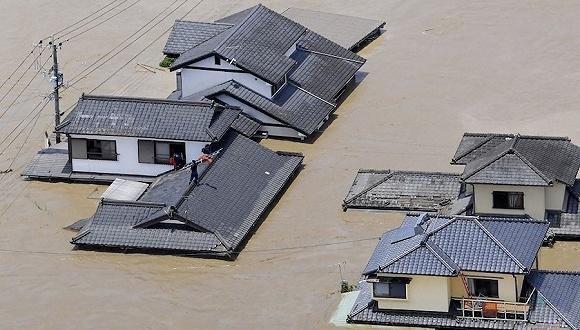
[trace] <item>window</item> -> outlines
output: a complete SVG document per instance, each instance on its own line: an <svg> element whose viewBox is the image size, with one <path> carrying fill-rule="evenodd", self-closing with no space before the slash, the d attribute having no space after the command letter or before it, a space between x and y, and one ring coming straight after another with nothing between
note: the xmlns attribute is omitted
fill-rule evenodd
<svg viewBox="0 0 580 330"><path fill-rule="evenodd" d="M71 154L72 158L79 159L109 160L117 160L116 143L114 140L81 139L76 139L72 138L70 142L71 148Z"/></svg>
<svg viewBox="0 0 580 330"><path fill-rule="evenodd" d="M380 277L377 282L373 283L373 296L379 298L389 298L406 299L406 285L410 282L410 278L400 278L384 277Z"/></svg>
<svg viewBox="0 0 580 330"><path fill-rule="evenodd" d="M513 192L497 191L493 191L493 208L510 209L524 209L524 196L523 192Z"/></svg>
<svg viewBox="0 0 580 330"><path fill-rule="evenodd" d="M494 279L472 278L468 278L468 284L470 292L472 296L481 296L493 298L499 298L498 285L498 281Z"/></svg>
<svg viewBox="0 0 580 330"><path fill-rule="evenodd" d="M215 55L214 57L214 61L215 65L221 65L221 60L219 56Z"/></svg>
<svg viewBox="0 0 580 330"><path fill-rule="evenodd" d="M170 164L170 158L173 153L177 153L181 155L185 160L185 143L175 142L170 142L146 140L138 140L138 157L140 163L163 164Z"/></svg>

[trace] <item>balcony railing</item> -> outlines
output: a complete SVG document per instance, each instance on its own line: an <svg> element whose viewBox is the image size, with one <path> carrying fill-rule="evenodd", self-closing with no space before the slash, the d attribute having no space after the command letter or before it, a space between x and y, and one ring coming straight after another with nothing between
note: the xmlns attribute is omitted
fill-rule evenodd
<svg viewBox="0 0 580 330"><path fill-rule="evenodd" d="M460 312L459 317L465 318L480 319L511 320L520 321L527 321L529 312L529 303L511 302L474 297L475 298L451 298L459 303L458 311Z"/></svg>

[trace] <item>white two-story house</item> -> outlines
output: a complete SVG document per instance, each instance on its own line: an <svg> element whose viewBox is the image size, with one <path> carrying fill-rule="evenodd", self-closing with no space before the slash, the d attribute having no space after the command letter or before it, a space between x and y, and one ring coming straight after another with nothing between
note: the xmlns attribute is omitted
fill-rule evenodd
<svg viewBox="0 0 580 330"><path fill-rule="evenodd" d="M102 173L141 176L156 176L173 168L169 158L178 153L185 163L197 159L207 145L220 140L240 113L240 109L208 103L174 100L104 96L82 95L74 109L56 129L56 133L67 135L69 160L75 173Z"/></svg>
<svg viewBox="0 0 580 330"><path fill-rule="evenodd" d="M303 26L261 5L258 5L212 23L176 21L165 48L166 54L180 53L170 69L177 73L177 90L169 97L177 99L199 100L210 99L220 103L240 107L242 111L260 123L259 133L263 136L277 136L304 139L322 126L336 107L345 91L355 83L354 76L365 61L362 57L309 30ZM184 51L184 44L192 46Z"/></svg>

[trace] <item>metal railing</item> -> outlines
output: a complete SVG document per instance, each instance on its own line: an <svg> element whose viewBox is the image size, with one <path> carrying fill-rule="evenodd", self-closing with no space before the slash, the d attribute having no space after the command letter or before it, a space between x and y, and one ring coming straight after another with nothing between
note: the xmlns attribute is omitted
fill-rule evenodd
<svg viewBox="0 0 580 330"><path fill-rule="evenodd" d="M464 318L479 319L510 320L521 321L527 321L529 312L529 304L520 302L508 302L500 300L487 299L484 297L476 297L472 298L451 298L460 303L458 308L461 313L460 317Z"/></svg>

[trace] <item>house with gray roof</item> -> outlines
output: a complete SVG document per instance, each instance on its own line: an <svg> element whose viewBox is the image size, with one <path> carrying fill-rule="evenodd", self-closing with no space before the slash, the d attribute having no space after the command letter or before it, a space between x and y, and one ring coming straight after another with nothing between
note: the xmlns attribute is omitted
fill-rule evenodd
<svg viewBox="0 0 580 330"><path fill-rule="evenodd" d="M495 214L516 215L527 214L538 219L549 219L555 229L561 227L562 219L572 223L577 222L578 198L576 178L580 165L580 147L574 145L568 137L530 136L515 134L465 133L452 160L451 164L466 165L460 180L465 183L467 193L473 196L474 202L473 214Z"/></svg>
<svg viewBox="0 0 580 330"><path fill-rule="evenodd" d="M177 90L170 95L171 99L200 100L209 99L224 105L237 106L260 125L258 132L260 136L273 136L303 139L309 136L321 127L335 109L347 90L355 85L355 75L365 62L363 58L297 23L260 4L212 23L185 22L177 21L164 49L167 55L179 54L170 69L177 72Z"/></svg>
<svg viewBox="0 0 580 330"><path fill-rule="evenodd" d="M397 210L425 212L437 212L449 214L463 214L471 207L471 198L464 195L464 186L459 180L460 174L452 173L389 170L360 169L357 174L351 187L342 205L344 211L352 209Z"/></svg>
<svg viewBox="0 0 580 330"><path fill-rule="evenodd" d="M537 255L549 225L547 221L540 221L527 217L508 217L464 216L408 213L400 227L383 234L363 273L362 279L354 293L356 297L346 321L350 323L361 324L447 329L529 329L533 323L541 323L540 328L558 327L564 322L569 325L575 323L570 316L576 311L577 294L577 279L554 279L562 286L556 287L545 280L539 279ZM551 320L540 315L548 300L543 299L551 293L555 293L552 297L554 304L559 301L560 318ZM569 293L556 292L574 284L576 288Z"/></svg>
<svg viewBox="0 0 580 330"><path fill-rule="evenodd" d="M72 244L81 249L104 249L164 253L187 255L235 258L250 235L263 219L266 213L300 169L303 158L301 154L277 152L268 149L230 129L212 148L221 151L211 163L201 163L198 168L200 175L198 184L189 183L190 171L188 167L159 176L136 200L120 200L102 199L95 212L72 240Z"/></svg>
<svg viewBox="0 0 580 330"><path fill-rule="evenodd" d="M557 271L533 270L526 276L525 281L526 289L532 291L532 303L537 307L530 311L530 322L542 324L550 324L554 328L567 328L575 330L580 329L580 271Z"/></svg>
<svg viewBox="0 0 580 330"><path fill-rule="evenodd" d="M67 136L69 162L74 172L87 173L105 173L122 175L145 176L153 177L173 169L169 159L176 152L187 162L197 159L204 147L220 140L228 131L241 112L239 108L219 105L215 103L157 99L85 95L83 94L75 107L57 128L56 132Z"/></svg>

